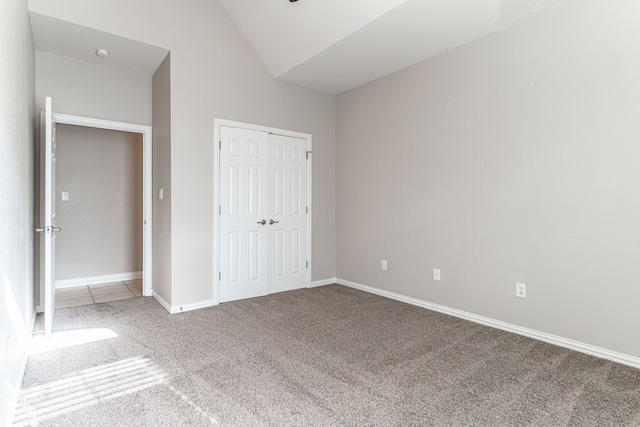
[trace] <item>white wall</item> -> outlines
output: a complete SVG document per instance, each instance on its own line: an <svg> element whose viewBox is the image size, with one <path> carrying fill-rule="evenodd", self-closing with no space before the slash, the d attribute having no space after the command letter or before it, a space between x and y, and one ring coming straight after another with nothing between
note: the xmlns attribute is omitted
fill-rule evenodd
<svg viewBox="0 0 640 427"><path fill-rule="evenodd" d="M56 235L56 281L122 274L142 271L143 179L142 174L143 152L142 134L61 124L56 124L57 155L56 182L56 225L64 230ZM61 192L68 192L69 201L61 201Z"/></svg>
<svg viewBox="0 0 640 427"><path fill-rule="evenodd" d="M153 105L153 191L152 198L153 202L153 290L170 305L172 303L171 280L171 102L170 98L171 76L171 62L169 53L157 70L153 77L152 93ZM163 200L159 199L159 190L163 189Z"/></svg>
<svg viewBox="0 0 640 427"><path fill-rule="evenodd" d="M213 121L216 117L311 133L314 145L313 184L314 219L313 226L313 280L335 277L335 168L335 98L306 89L281 83L274 80L217 0L190 0L181 2L145 0L134 2L123 0L101 0L90 2L82 0L30 0L30 9L38 13L168 49L171 53L171 271L172 305L179 306L213 299L213 217L214 213L213 146Z"/></svg>
<svg viewBox="0 0 640 427"><path fill-rule="evenodd" d="M36 50L36 104L39 112L44 108L44 97L49 96L53 98L53 112L138 124L151 125L152 115L151 100L152 102L151 77L126 71L103 65L70 58Z"/></svg>
<svg viewBox="0 0 640 427"><path fill-rule="evenodd" d="M583 1L570 2L554 14L477 41L338 96L337 101L337 273L340 278L639 357L640 291L640 143L640 51L640 7L635 0ZM515 298L515 282L527 283L527 299ZM432 281L432 268L442 268L442 282ZM388 259L388 272L380 271L380 259Z"/></svg>
<svg viewBox="0 0 640 427"><path fill-rule="evenodd" d="M0 2L0 78L0 183L0 300L0 403L0 425L10 425L9 416L18 393L26 360L25 345L30 337L34 308L33 282L34 218L34 51L27 10L27 0L13 0Z"/></svg>

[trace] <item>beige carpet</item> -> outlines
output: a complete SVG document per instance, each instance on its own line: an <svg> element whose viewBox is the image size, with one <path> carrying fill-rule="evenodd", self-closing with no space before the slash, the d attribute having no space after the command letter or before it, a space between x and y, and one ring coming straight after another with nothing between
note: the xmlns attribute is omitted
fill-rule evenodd
<svg viewBox="0 0 640 427"><path fill-rule="evenodd" d="M54 327L57 338L81 333L76 330L90 329L89 342L33 355L29 359L17 415L17 423L62 426L218 425L227 426L315 426L522 425L551 426L640 425L640 370L635 369L348 288L334 285L224 304L220 306L171 316L150 297L57 310Z"/></svg>

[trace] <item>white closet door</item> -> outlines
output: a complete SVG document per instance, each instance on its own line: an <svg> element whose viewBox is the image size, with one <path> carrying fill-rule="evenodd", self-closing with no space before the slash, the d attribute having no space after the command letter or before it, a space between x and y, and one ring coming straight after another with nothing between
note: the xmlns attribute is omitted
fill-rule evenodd
<svg viewBox="0 0 640 427"><path fill-rule="evenodd" d="M270 134L269 140L269 293L281 292L301 288L307 286L308 237L307 204L307 175L306 140L299 138Z"/></svg>
<svg viewBox="0 0 640 427"><path fill-rule="evenodd" d="M222 127L220 134L221 139L220 158L220 274L220 302L260 296L268 294L268 222L268 168L269 164L268 133L227 127Z"/></svg>

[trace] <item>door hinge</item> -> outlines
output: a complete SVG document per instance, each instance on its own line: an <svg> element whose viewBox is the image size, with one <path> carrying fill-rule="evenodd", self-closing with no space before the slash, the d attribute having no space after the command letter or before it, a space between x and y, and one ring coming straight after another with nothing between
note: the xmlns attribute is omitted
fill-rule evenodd
<svg viewBox="0 0 640 427"><path fill-rule="evenodd" d="M308 270L309 266L309 261L306 261L306 267Z"/></svg>
<svg viewBox="0 0 640 427"><path fill-rule="evenodd" d="M219 272L219 281L221 281L221 276L222 278L221 273L221 272Z"/></svg>
<svg viewBox="0 0 640 427"><path fill-rule="evenodd" d="M219 207L219 214L220 216L222 212L221 205Z"/></svg>
<svg viewBox="0 0 640 427"><path fill-rule="evenodd" d="M220 139L219 144L219 149L221 150L222 141Z"/></svg>
<svg viewBox="0 0 640 427"><path fill-rule="evenodd" d="M309 155L313 152L311 151L307 151L306 154L306 158L308 161L309 157Z"/></svg>
<svg viewBox="0 0 640 427"><path fill-rule="evenodd" d="M306 210L307 215L309 212L309 208L307 205Z"/></svg>

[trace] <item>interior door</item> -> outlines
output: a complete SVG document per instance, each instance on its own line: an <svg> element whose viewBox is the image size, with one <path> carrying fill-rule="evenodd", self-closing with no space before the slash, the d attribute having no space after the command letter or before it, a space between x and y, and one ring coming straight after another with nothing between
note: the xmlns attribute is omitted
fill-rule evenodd
<svg viewBox="0 0 640 427"><path fill-rule="evenodd" d="M308 255L307 188L306 140L299 138L270 134L269 139L270 164L269 169L269 202L269 293L279 292L302 288L307 285L306 276Z"/></svg>
<svg viewBox="0 0 640 427"><path fill-rule="evenodd" d="M55 225L55 192L56 158L55 128L52 116L52 99L48 96L45 100L45 110L41 116L41 188L41 227L35 230L42 233L40 259L41 280L43 280L43 296L42 300L44 313L44 330L45 336L51 336L55 304L55 232L60 231Z"/></svg>
<svg viewBox="0 0 640 427"><path fill-rule="evenodd" d="M220 244L220 301L222 302L265 295L268 293L268 268L267 264L268 244L268 133L221 126L220 137Z"/></svg>
<svg viewBox="0 0 640 427"><path fill-rule="evenodd" d="M277 135L261 131L221 126L220 131L220 233L219 240L220 302L254 297L301 288L308 285L308 201L306 139Z"/></svg>

